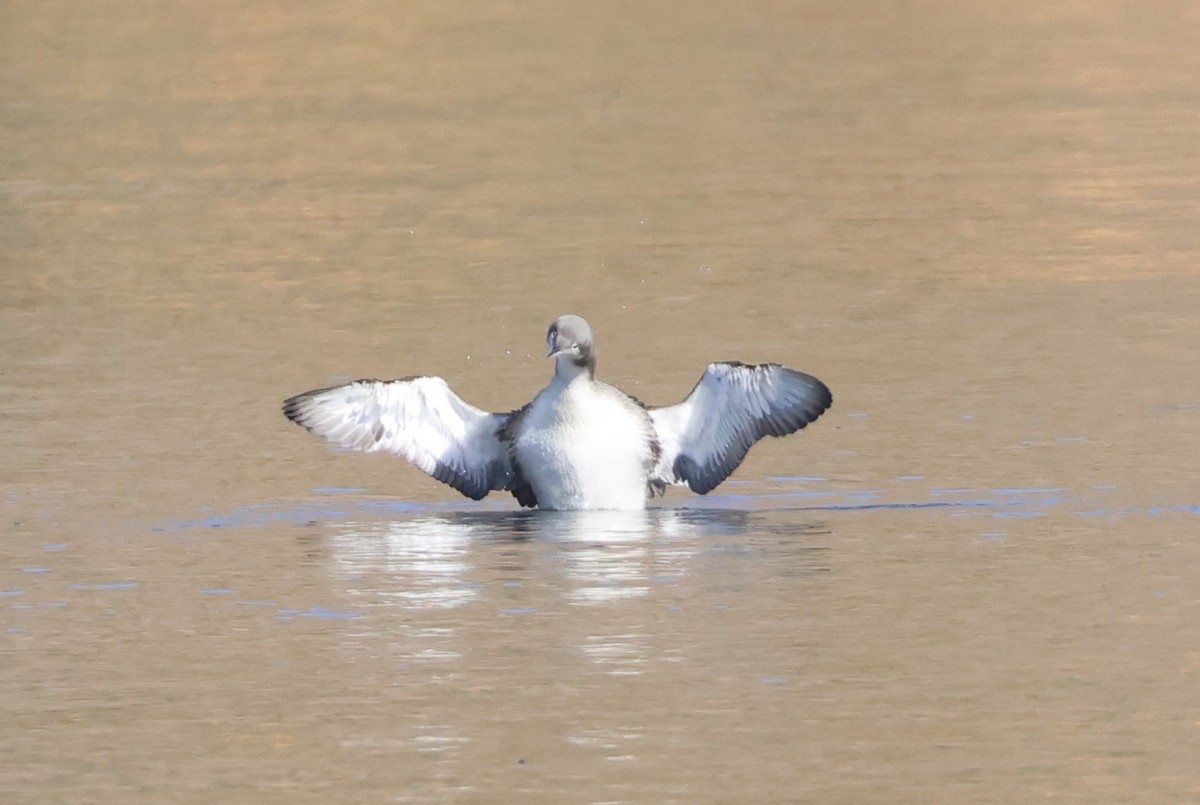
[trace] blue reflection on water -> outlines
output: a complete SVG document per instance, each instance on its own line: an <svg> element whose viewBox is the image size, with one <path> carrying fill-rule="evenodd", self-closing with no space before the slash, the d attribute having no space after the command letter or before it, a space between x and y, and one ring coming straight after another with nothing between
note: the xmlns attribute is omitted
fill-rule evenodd
<svg viewBox="0 0 1200 805"><path fill-rule="evenodd" d="M364 617L364 612L340 610L322 607L314 607L306 609L280 609L275 620L288 621L298 618L303 618L329 620L350 620Z"/></svg>
<svg viewBox="0 0 1200 805"><path fill-rule="evenodd" d="M987 490L959 487L933 488L923 497L898 497L897 489L832 489L827 479L807 476L777 476L770 479L770 491L741 493L743 487L763 488L758 483L726 484L739 492L681 499L677 504L648 509L652 512L700 513L733 512L802 512L943 511L953 516L976 513L1001 519L1038 518L1053 510L1069 506L1072 513L1081 516L1163 515L1169 513L1200 514L1200 505L1187 503L1147 506L1105 505L1104 496L1119 489L1116 484L1094 484L1079 492L1060 486L1038 487L1003 487ZM151 530L165 534L196 529L259 528L282 524L314 524L319 522L451 516L466 524L474 517L518 536L554 537L553 523L562 513L513 509L510 501L501 498L480 502L413 503L401 500L353 500L359 489L328 488L349 498L337 501L311 501L299 504L255 504L194 519L180 519L157 524ZM897 478L906 488L925 479L916 475ZM780 491L779 485L794 484L794 489Z"/></svg>
<svg viewBox="0 0 1200 805"><path fill-rule="evenodd" d="M113 583L93 583L71 584L69 589L83 591L130 590L138 587L137 582L115 582Z"/></svg>

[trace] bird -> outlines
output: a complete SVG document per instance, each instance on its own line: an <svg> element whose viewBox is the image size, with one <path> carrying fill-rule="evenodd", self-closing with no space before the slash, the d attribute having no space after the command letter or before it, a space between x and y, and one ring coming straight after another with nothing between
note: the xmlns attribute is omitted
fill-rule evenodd
<svg viewBox="0 0 1200 805"><path fill-rule="evenodd" d="M428 475L477 501L494 491L509 491L521 507L549 510L638 510L670 486L686 486L701 496L713 490L734 472L755 443L766 436L781 437L807 427L832 406L832 393L820 379L777 363L749 364L731 360L709 364L697 384L681 402L663 407L651 406L596 378L597 350L592 328L584 318L570 313L556 318L547 331L548 358L555 360L552 381L526 405L506 413L486 412L461 399L440 376L411 376L393 380L361 379L342 385L306 391L283 401L283 414L293 422L336 445L365 452L387 452L401 456Z"/></svg>

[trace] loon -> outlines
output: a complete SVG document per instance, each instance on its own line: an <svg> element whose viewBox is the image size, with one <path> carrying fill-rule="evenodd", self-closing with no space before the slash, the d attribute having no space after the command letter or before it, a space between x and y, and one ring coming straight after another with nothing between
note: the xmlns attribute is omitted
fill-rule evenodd
<svg viewBox="0 0 1200 805"><path fill-rule="evenodd" d="M685 485L698 495L712 491L736 469L753 445L764 436L787 436L813 422L833 404L830 389L816 377L773 363L750 365L735 361L712 363L682 403L653 408L596 378L596 345L590 325L578 315L563 315L547 330L548 357L555 360L554 378L531 402L510 413L487 413L462 400L440 376L416 376L387 381L363 379L340 386L311 390L285 400L282 411L290 420L336 445L367 452L385 451L401 456L429 475L477 501L492 491L508 490L522 507L556 510L638 510L669 485Z"/></svg>

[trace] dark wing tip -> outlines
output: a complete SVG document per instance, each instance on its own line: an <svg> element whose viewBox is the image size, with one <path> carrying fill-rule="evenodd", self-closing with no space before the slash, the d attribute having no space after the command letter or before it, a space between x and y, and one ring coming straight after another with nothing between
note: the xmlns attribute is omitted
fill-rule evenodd
<svg viewBox="0 0 1200 805"><path fill-rule="evenodd" d="M520 506L526 508L535 508L539 505L532 488L527 484L510 488L509 490Z"/></svg>
<svg viewBox="0 0 1200 805"><path fill-rule="evenodd" d="M477 501L484 499L491 490L484 479L474 477L462 471L445 464L438 464L429 476L449 486L469 498Z"/></svg>
<svg viewBox="0 0 1200 805"><path fill-rule="evenodd" d="M327 389L321 389L306 392L286 399L282 405L282 413L291 421L303 427L308 427L307 419L311 409L311 402L314 396Z"/></svg>
<svg viewBox="0 0 1200 805"><path fill-rule="evenodd" d="M538 502L535 493L523 474L520 465L512 459L512 473L506 488L513 496L521 507L534 508L538 506Z"/></svg>
<svg viewBox="0 0 1200 805"><path fill-rule="evenodd" d="M511 493L521 507L534 508L538 506L537 498L531 486L526 479L518 462L513 447L522 420L532 406L531 402L509 413L497 431L497 436L506 447L508 451L511 473L506 489Z"/></svg>
<svg viewBox="0 0 1200 805"><path fill-rule="evenodd" d="M697 494L704 495L716 488L732 471L732 467L727 473L717 464L711 463L703 467L686 454L680 454L675 460L673 468L676 477L684 480L690 489Z"/></svg>
<svg viewBox="0 0 1200 805"><path fill-rule="evenodd" d="M326 393L345 388L356 383L364 383L377 382L372 380L357 380L350 383L308 390L288 398L282 402L282 411L287 418L296 423L303 425L302 419L311 411L311 407L315 398Z"/></svg>
<svg viewBox="0 0 1200 805"><path fill-rule="evenodd" d="M778 380L778 385L774 392L775 400L760 423L761 430L759 437L767 435L778 437L788 435L802 429L816 420L832 406L833 400L832 393L826 384L814 376L776 364L768 364L753 368L770 373Z"/></svg>
<svg viewBox="0 0 1200 805"><path fill-rule="evenodd" d="M431 376L427 375L412 375L391 380L382 380L378 378L360 378L342 384L314 389L300 393L284 400L282 404L282 411L287 418L298 424L303 424L300 420L309 409L311 401L317 397L329 392L344 390L354 386L371 385L384 385L417 380Z"/></svg>

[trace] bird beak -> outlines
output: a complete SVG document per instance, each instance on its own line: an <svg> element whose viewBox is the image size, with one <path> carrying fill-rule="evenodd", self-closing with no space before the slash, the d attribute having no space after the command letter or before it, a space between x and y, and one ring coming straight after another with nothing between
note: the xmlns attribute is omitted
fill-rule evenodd
<svg viewBox="0 0 1200 805"><path fill-rule="evenodd" d="M548 345L548 349L547 358L552 358L559 354L563 349L563 343L559 336L556 328L555 331L551 332L547 339Z"/></svg>

